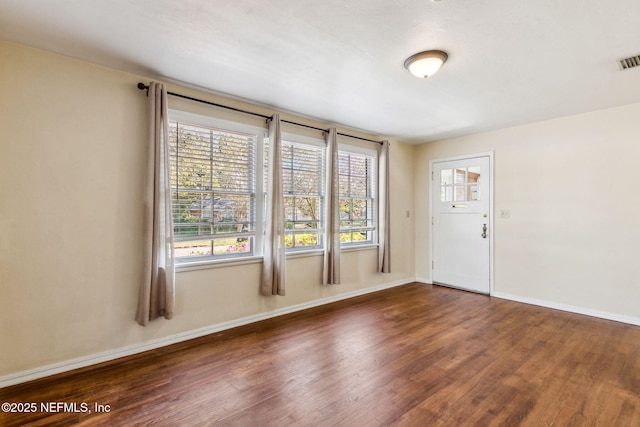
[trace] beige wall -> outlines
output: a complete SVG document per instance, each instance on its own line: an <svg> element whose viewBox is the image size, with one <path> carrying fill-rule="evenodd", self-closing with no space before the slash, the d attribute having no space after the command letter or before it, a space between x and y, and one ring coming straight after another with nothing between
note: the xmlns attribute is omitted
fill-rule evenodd
<svg viewBox="0 0 640 427"><path fill-rule="evenodd" d="M375 274L376 252L371 250L343 253L343 285L319 287L321 260L319 256L290 259L287 265L288 296L267 298L258 295L259 264L180 272L177 277L177 313L173 321L157 320L144 329L134 322L140 263L144 138L146 97L134 85L150 79L0 41L0 289L3 299L0 322L0 378L58 363L137 346L243 318L381 286L411 281L415 277L430 280L428 214L429 160L484 151L495 151L495 212L509 208L511 219L495 218L495 293L640 319L640 264L637 260L640 246L640 194L636 189L635 171L640 153L635 123L640 115L640 104L632 105L414 147L391 142L392 275ZM174 90L241 107L239 102L174 86ZM284 117L322 126L328 125L282 113ZM275 111L250 105L252 110L268 113ZM193 110L214 111L200 105Z"/></svg>
<svg viewBox="0 0 640 427"><path fill-rule="evenodd" d="M637 188L637 170L640 159L640 141L637 125L640 114L640 103L628 106L589 113L419 146L416 152L416 278L430 280L428 227L429 207L429 160L478 152L494 151L495 169L495 247L494 256L495 278L494 291L498 294L578 308L584 311L629 318L636 322L640 321L640 194ZM499 212L505 209L510 209L511 219L500 219Z"/></svg>
<svg viewBox="0 0 640 427"><path fill-rule="evenodd" d="M177 314L171 322L160 318L144 328L134 322L140 270L141 229L146 97L134 86L145 78L13 44L0 42L0 290L3 300L0 321L0 377L134 346L245 317L376 287L412 281L414 277L414 221L405 212L413 213L413 146L391 143L392 239L392 274L376 274L376 250L348 252L343 255L343 285L319 287L321 260L319 256L290 259L287 265L287 297L264 297L258 295L260 264L253 264L183 272L177 275ZM175 90L234 105L241 103L173 86ZM263 108L249 107L253 110L274 112Z"/></svg>

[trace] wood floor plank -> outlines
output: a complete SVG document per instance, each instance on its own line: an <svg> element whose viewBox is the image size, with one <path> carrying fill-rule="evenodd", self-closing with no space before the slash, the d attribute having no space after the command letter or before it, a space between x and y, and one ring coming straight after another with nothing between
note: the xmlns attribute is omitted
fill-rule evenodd
<svg viewBox="0 0 640 427"><path fill-rule="evenodd" d="M88 404L93 412L47 412L39 409L36 413L0 413L0 426L80 425L259 426L515 426L599 425L640 426L640 327L503 300L452 289L415 283L283 316L95 366L0 390L0 402L44 404L54 402ZM109 405L110 412L97 413L93 404Z"/></svg>

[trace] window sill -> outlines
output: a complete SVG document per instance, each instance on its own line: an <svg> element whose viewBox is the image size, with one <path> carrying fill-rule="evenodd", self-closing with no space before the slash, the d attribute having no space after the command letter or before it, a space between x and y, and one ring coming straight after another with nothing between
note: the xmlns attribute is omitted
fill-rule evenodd
<svg viewBox="0 0 640 427"><path fill-rule="evenodd" d="M207 269L240 265L249 264L262 263L263 257L261 256L253 256L249 257L245 257L232 259L210 260L187 262L176 264L176 273L188 271Z"/></svg>
<svg viewBox="0 0 640 427"><path fill-rule="evenodd" d="M197 270L210 269L233 266L260 263L264 260L262 256L253 256L251 257L246 257L233 259L211 260L188 262L176 264L176 273ZM324 250L312 250L291 252L286 254L286 259L294 259L315 256L321 256L324 254ZM369 244L367 245L358 245L343 247L341 248L341 252L352 252L377 249L379 245L375 244Z"/></svg>
<svg viewBox="0 0 640 427"><path fill-rule="evenodd" d="M314 256L320 256L324 254L324 250L322 249L314 249L310 250L301 250L289 252L286 254L286 258L289 259L293 259Z"/></svg>
<svg viewBox="0 0 640 427"><path fill-rule="evenodd" d="M353 245L342 247L341 248L341 253L347 252L351 252L365 250L369 250L376 249L378 248L378 244L372 243L373 244L359 245Z"/></svg>

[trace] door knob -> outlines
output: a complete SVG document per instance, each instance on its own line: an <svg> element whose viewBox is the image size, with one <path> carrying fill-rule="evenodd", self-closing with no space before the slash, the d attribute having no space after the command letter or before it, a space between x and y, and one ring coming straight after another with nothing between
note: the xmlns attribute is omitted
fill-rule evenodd
<svg viewBox="0 0 640 427"><path fill-rule="evenodd" d="M487 236L487 225L485 224L483 224L483 229L482 227L483 233L480 235L484 238L488 237Z"/></svg>

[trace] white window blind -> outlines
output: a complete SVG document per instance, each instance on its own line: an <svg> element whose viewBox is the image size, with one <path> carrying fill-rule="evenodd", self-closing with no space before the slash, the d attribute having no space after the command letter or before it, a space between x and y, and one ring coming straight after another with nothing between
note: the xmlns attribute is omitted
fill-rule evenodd
<svg viewBox="0 0 640 427"><path fill-rule="evenodd" d="M172 200L175 241L175 256L180 260L202 257L229 257L255 254L256 190L255 159L257 135L239 132L172 120L169 124Z"/></svg>

